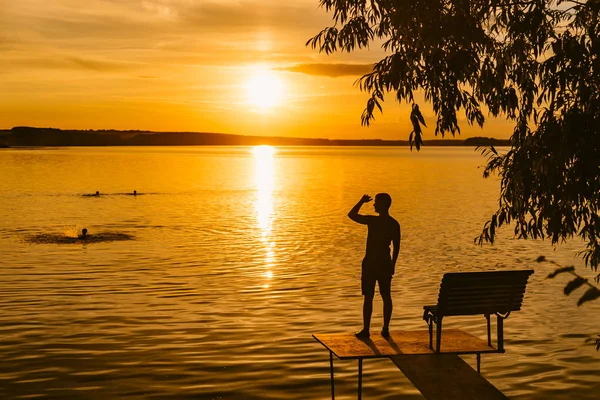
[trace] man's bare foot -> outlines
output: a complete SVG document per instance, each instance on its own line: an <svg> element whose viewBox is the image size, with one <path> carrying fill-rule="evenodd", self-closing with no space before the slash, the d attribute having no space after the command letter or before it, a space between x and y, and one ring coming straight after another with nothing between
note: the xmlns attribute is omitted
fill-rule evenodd
<svg viewBox="0 0 600 400"><path fill-rule="evenodd" d="M367 339L370 337L370 333L369 330L366 330L364 329L359 332L355 333L355 336L360 339Z"/></svg>
<svg viewBox="0 0 600 400"><path fill-rule="evenodd" d="M389 339L390 335L389 333L389 329L384 327L381 332L382 337L386 338L384 339Z"/></svg>

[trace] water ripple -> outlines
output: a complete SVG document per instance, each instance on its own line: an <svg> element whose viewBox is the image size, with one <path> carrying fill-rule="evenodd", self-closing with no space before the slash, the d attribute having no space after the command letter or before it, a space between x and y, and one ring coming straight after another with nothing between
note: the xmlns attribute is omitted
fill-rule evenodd
<svg viewBox="0 0 600 400"><path fill-rule="evenodd" d="M314 333L353 332L361 326L360 266L367 229L348 220L346 214L363 193L389 192L393 199L392 212L402 224L402 250L392 288L395 307L392 329L427 329L421 318L423 305L435 303L443 273L453 271L535 268L521 312L511 314L505 324L506 354L483 355L482 374L512 399L595 399L600 388L596 370L600 355L587 340L596 336L600 301L577 308L577 298L561 295L566 278L544 279L554 266L533 262L540 254L588 274L580 260L573 257L581 243L572 242L554 249L549 243L514 240L508 231L501 231L496 246L474 246L473 239L496 206L497 182L480 180L480 157L468 149L428 149L417 155L395 148L278 148L272 159L259 161L249 148L187 148L17 150L0 154L4 190L0 194L0 362L0 398L91 399L325 399L329 394L329 354L310 336ZM388 360L369 360L364 363L364 398L422 398L409 381ZM356 397L356 361L336 361L336 398ZM485 318L476 316L447 318L447 328L460 328L485 339ZM98 241L89 246L75 239L84 226L92 232L130 235L126 240ZM97 189L104 193L123 193L133 188L157 196L105 196L94 201L72 193L88 193ZM381 327L381 300L375 299L373 329ZM254 175L258 170L268 175L263 181ZM475 356L463 357L473 367ZM373 212L369 204L362 211Z"/></svg>

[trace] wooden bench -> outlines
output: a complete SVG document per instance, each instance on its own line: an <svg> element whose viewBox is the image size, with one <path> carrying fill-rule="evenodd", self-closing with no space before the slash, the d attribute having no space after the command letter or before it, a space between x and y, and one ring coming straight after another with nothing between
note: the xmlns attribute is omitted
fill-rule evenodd
<svg viewBox="0 0 600 400"><path fill-rule="evenodd" d="M503 320L507 318L512 311L518 311L521 307L528 278L535 271L531 270L523 270L519 271L499 271L481 272L447 273L443 275L437 304L424 307L423 319L427 322L429 329L429 348L433 349L432 337L433 333L433 324L436 324L436 346L435 351L439 354L442 337L442 322L444 317L467 315L484 315L487 320L487 327L488 345L492 347L490 328L490 316L494 313L497 317L497 352L504 353L503 334Z"/></svg>

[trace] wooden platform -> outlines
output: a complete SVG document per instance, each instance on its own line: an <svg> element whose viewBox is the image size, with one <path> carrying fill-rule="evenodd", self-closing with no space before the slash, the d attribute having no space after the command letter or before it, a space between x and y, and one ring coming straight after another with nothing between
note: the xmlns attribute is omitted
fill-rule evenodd
<svg viewBox="0 0 600 400"><path fill-rule="evenodd" d="M508 398L457 355L453 354L434 354L413 356L406 355L390 356L391 360L421 393L427 400L477 400L481 399L492 400L504 400Z"/></svg>
<svg viewBox="0 0 600 400"><path fill-rule="evenodd" d="M363 358L389 358L407 377L426 399L431 400L467 400L486 399L495 400L506 399L505 395L479 374L480 354L485 353L495 353L502 352L485 341L459 329L448 329L443 332L444 338L439 355L429 348L429 330L409 331L392 331L388 340L378 333L373 335L368 339L359 339L353 334L314 334L313 337L325 347L330 353L331 396L335 400L335 385L333 355L343 360L358 359L358 399L362 399L362 370ZM457 355L460 354L477 354L477 372Z"/></svg>
<svg viewBox="0 0 600 400"><path fill-rule="evenodd" d="M429 334L427 330L420 331L392 331L388 340L384 338L378 333L372 334L370 339L364 340L359 339L353 334L314 334L313 337L340 359L386 358L396 355L419 355L434 354L433 350L429 349ZM441 353L460 354L470 354L493 353L498 351L494 346L488 346L487 342L459 329L444 329Z"/></svg>

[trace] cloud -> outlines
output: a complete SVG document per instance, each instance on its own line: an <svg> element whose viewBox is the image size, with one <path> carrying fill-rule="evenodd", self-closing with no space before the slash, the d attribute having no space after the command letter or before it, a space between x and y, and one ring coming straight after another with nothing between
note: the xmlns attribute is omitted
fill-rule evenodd
<svg viewBox="0 0 600 400"><path fill-rule="evenodd" d="M271 29L278 32L304 31L314 27L316 33L318 28L322 28L324 13L311 6L307 3L303 5L289 5L284 2L268 3L245 2L228 3L201 2L195 6L178 9L178 15L181 20L191 23L199 29L217 29L224 32L240 32L259 29Z"/></svg>
<svg viewBox="0 0 600 400"><path fill-rule="evenodd" d="M103 60L95 58L68 55L64 56L57 56L56 54L44 53L28 56L19 56L7 57L2 66L4 71L12 70L13 71L24 71L25 69L46 70L46 71L53 70L81 70L101 72L117 72L131 70L139 67L135 63L111 61Z"/></svg>
<svg viewBox="0 0 600 400"><path fill-rule="evenodd" d="M81 7L81 0L19 0L4 12L0 9L0 17L5 33L0 33L0 50L10 48L34 56L39 52L70 54L87 58L144 63L157 65L182 64L189 60L194 64L220 64L228 65L261 62L284 63L301 63L314 59L315 52L305 46L307 40L331 22L331 17L313 0L264 0L257 2L240 0L86 0L86 7Z"/></svg>
<svg viewBox="0 0 600 400"><path fill-rule="evenodd" d="M87 58L77 57L68 57L67 59L72 63L82 68L95 71L106 72L118 71L126 69L131 66L127 63L123 63L110 61L99 60Z"/></svg>
<svg viewBox="0 0 600 400"><path fill-rule="evenodd" d="M301 45L311 36L330 23L330 17L310 0L284 2L272 0L254 1L231 1L149 0L90 0L83 9L79 1L69 0L55 0L57 4L47 4L40 0L23 0L25 5L17 7L17 15L24 23L26 18L31 21L30 27L45 38L66 40L91 39L107 39L123 41L170 36L184 36L191 40L206 40L206 37L196 36L203 33L217 34L209 40L234 37L243 38L249 33L266 32L276 33L281 37L288 37L293 33L302 37Z"/></svg>
<svg viewBox="0 0 600 400"><path fill-rule="evenodd" d="M306 63L302 64L298 64L290 67L275 68L278 70L301 73L310 75L334 77L349 76L361 76L372 71L373 64L333 64L311 63Z"/></svg>

